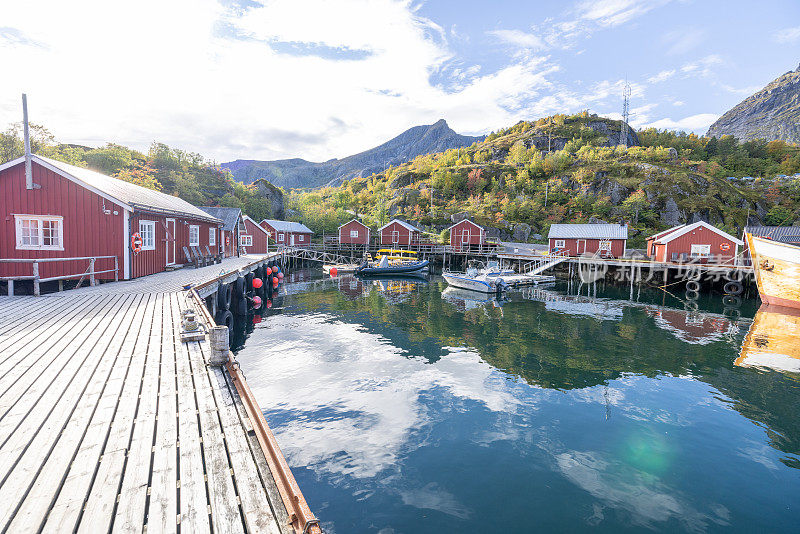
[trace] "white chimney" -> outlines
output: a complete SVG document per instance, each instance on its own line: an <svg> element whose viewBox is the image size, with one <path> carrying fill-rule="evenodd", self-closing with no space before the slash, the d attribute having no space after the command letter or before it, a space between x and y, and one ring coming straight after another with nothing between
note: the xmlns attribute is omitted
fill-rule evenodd
<svg viewBox="0 0 800 534"><path fill-rule="evenodd" d="M25 156L25 165L26 185L26 189L33 189L34 187L32 176L31 155L30 139L27 106L27 99L25 94L22 95L23 111L24 144Z"/></svg>

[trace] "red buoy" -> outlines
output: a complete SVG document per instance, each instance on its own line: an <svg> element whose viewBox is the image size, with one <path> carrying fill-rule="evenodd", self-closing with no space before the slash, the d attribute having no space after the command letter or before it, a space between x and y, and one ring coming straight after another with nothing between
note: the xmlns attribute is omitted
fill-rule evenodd
<svg viewBox="0 0 800 534"><path fill-rule="evenodd" d="M337 275L338 271L336 267L332 267L330 270L330 274L333 278L334 277Z"/></svg>
<svg viewBox="0 0 800 534"><path fill-rule="evenodd" d="M261 297L257 296L254 296L253 299L253 305L256 309L257 308L261 307L262 301Z"/></svg>
<svg viewBox="0 0 800 534"><path fill-rule="evenodd" d="M277 287L279 283L279 279L277 278L273 278L273 286L276 287Z"/></svg>
<svg viewBox="0 0 800 534"><path fill-rule="evenodd" d="M269 267L266 268L266 273L268 276L272 274L272 269Z"/></svg>
<svg viewBox="0 0 800 534"><path fill-rule="evenodd" d="M253 324L257 324L261 322L262 318L260 315L254 315L253 320L252 319Z"/></svg>
<svg viewBox="0 0 800 534"><path fill-rule="evenodd" d="M284 273L283 272L279 272L277 276L278 276L278 279L282 281L284 277Z"/></svg>
<svg viewBox="0 0 800 534"><path fill-rule="evenodd" d="M257 277L253 279L252 284L255 289L258 289L262 287L263 283L263 282L259 277L258 279Z"/></svg>
<svg viewBox="0 0 800 534"><path fill-rule="evenodd" d="M271 308L272 306L272 301L268 299L266 302L266 306L267 308Z"/></svg>

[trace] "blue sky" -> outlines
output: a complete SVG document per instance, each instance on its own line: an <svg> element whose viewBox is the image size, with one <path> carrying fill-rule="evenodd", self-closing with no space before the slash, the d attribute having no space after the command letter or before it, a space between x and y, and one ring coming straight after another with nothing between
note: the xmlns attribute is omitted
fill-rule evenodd
<svg viewBox="0 0 800 534"><path fill-rule="evenodd" d="M294 157L318 160L341 157L372 147L410 127L444 118L459 133L478 134L557 112L588 110L618 119L625 79L632 85L632 124L702 132L722 113L771 80L800 64L800 1L768 0L756 4L737 0L482 1L308 0L141 0L130 2L40 0L36 3L0 0L0 61L12 75L0 83L0 127L20 119L20 93L28 92L32 120L47 125L61 141L97 145L112 141L145 150L154 139L222 161L238 158L268 159Z"/></svg>

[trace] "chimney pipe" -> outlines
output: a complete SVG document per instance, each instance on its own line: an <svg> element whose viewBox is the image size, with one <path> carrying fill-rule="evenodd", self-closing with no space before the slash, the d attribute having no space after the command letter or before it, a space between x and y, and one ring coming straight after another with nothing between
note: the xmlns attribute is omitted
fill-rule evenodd
<svg viewBox="0 0 800 534"><path fill-rule="evenodd" d="M27 105L27 99L26 94L22 94L23 114L24 143L25 157L25 165L26 189L30 190L34 188L32 176L31 153L29 127Z"/></svg>

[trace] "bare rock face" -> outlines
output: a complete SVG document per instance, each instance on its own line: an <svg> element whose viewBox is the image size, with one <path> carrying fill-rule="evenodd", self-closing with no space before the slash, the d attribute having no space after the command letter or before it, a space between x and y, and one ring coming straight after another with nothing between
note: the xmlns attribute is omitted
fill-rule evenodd
<svg viewBox="0 0 800 534"><path fill-rule="evenodd" d="M757 139L778 140L800 144L800 65L797 70L788 72L774 80L761 90L749 97L727 112L709 128L707 136L720 137L724 135L731 135L742 141Z"/></svg>
<svg viewBox="0 0 800 534"><path fill-rule="evenodd" d="M276 219L283 220L285 215L284 200L283 191L268 181L263 179L260 179L253 182L260 196L266 198L270 201L272 208L272 217Z"/></svg>
<svg viewBox="0 0 800 534"><path fill-rule="evenodd" d="M528 239L531 233L531 228L529 224L523 223L519 223L514 226L513 235L513 240L516 242L527 242Z"/></svg>

